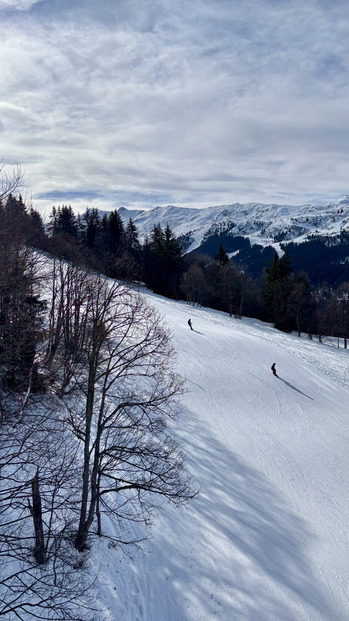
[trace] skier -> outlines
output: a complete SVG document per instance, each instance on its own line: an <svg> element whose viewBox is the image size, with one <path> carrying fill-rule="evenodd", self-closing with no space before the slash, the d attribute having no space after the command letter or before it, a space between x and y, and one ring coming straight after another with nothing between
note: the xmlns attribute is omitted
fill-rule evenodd
<svg viewBox="0 0 349 621"><path fill-rule="evenodd" d="M188 324L191 330L193 330L191 319L189 319L188 322Z"/></svg>
<svg viewBox="0 0 349 621"><path fill-rule="evenodd" d="M276 377L278 377L276 371L275 364L277 363L273 363L271 367L271 369L273 373Z"/></svg>

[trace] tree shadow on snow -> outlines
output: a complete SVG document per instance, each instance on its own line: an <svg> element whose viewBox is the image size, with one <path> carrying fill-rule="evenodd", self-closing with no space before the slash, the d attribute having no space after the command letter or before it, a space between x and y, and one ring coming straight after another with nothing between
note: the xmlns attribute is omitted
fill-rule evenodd
<svg viewBox="0 0 349 621"><path fill-rule="evenodd" d="M258 471L251 467L205 430L202 422L194 420L192 412L183 412L186 427L180 434L190 469L196 474L196 480L202 491L181 512L169 506L161 516L153 534L152 547L153 553L147 558L152 566L151 556L155 555L156 561L151 569L156 587L164 590L163 596L168 604L167 621L217 618L225 621L240 618L246 621L259 621L309 619L314 612L317 619L341 621L326 596L326 588L314 573L305 552L314 541L314 537L303 520L290 511L289 504L279 491ZM145 615L147 621L152 617Z"/></svg>

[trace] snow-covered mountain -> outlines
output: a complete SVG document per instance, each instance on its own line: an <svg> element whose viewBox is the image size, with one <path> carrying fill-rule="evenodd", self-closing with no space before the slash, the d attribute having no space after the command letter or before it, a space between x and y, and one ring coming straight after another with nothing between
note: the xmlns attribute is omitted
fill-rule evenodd
<svg viewBox="0 0 349 621"><path fill-rule="evenodd" d="M173 343L178 355L178 372L186 379L187 393L183 396L179 420L173 422L173 431L182 441L189 468L200 493L180 511L167 503L156 520L146 553L134 549L130 559L102 539L92 552L97 607L106 621L313 621L345 621L349 618L348 591L348 491L349 451L348 405L349 401L348 350L333 346L328 339L324 344L282 333L254 319L236 320L221 312L197 308L146 293L148 299L163 315L173 334ZM104 525L115 537L120 537L119 525L104 521ZM274 377L269 368L275 362L279 377ZM188 316L192 318L194 332L187 327Z"/></svg>
<svg viewBox="0 0 349 621"><path fill-rule="evenodd" d="M155 207L147 211L120 208L119 214L126 222L131 216L141 235L148 233L159 223L164 227L168 224L177 236L182 238L184 248L188 253L197 248L210 236L219 233L247 237L252 244L257 243L261 245L272 245L281 241L304 241L312 234L333 235L349 228L349 196L345 196L337 200L319 204L308 204L300 206L279 205L273 204L268 205L256 203L215 206L203 209L185 208L173 206L161 207Z"/></svg>

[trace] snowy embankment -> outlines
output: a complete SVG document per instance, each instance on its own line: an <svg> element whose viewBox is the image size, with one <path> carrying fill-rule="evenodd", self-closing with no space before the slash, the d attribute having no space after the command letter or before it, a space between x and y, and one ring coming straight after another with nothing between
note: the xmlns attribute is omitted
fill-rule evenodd
<svg viewBox="0 0 349 621"><path fill-rule="evenodd" d="M94 554L94 565L98 575L96 587L100 609L109 620L128 621L236 621L346 621L349 617L348 592L349 565L348 561L349 383L349 351L281 333L258 321L244 319L240 321L218 312L190 307L146 293L150 301L163 315L173 334L173 341L178 354L178 371L186 380L187 389L180 417L173 425L183 444L188 466L200 491L197 497L182 510L166 505L154 525L146 553L133 549L131 560L102 542ZM270 371L271 362L276 362L277 378ZM195 331L190 331L187 321L191 317Z"/></svg>

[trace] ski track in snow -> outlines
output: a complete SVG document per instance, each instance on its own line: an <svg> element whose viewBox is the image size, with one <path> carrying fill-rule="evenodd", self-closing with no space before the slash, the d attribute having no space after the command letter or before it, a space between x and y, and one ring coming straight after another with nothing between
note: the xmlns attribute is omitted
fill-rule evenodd
<svg viewBox="0 0 349 621"><path fill-rule="evenodd" d="M102 543L95 553L101 618L123 621L346 621L349 617L348 592L348 434L349 397L348 374L349 352L278 332L268 325L252 319L237 320L217 311L194 308L147 293L149 300L163 315L173 334L173 342L178 354L178 371L186 380L187 391L179 419L171 425L183 444L188 466L200 491L196 498L180 510L166 504L155 523L146 553L136 550L131 560ZM276 362L277 378L270 371L271 362ZM195 331L190 331L187 321L191 317Z"/></svg>

